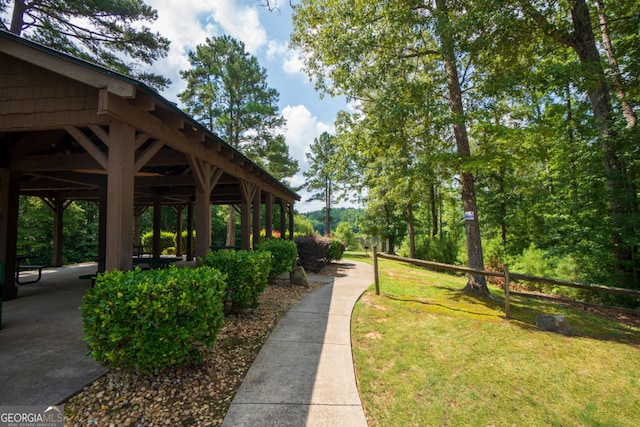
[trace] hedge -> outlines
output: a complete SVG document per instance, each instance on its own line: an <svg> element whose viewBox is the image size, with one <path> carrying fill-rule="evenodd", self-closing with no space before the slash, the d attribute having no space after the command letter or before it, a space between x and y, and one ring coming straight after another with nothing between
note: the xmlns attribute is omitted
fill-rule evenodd
<svg viewBox="0 0 640 427"><path fill-rule="evenodd" d="M220 270L226 276L227 286L225 296L225 312L234 313L247 308L252 308L258 306L258 298L267 286L271 267L271 253L267 251L235 251L221 250L216 252L210 251L202 261L204 265Z"/></svg>
<svg viewBox="0 0 640 427"><path fill-rule="evenodd" d="M343 243L338 239L324 237L317 235L311 236L299 236L294 239L298 249L299 263L307 270L313 272L319 272L328 263L342 259L345 248Z"/></svg>
<svg viewBox="0 0 640 427"><path fill-rule="evenodd" d="M161 231L160 236L160 253L164 253L167 249L172 248L176 246L176 237L175 233L170 232L166 231ZM146 252L152 252L153 248L153 230L143 234L141 241L143 247Z"/></svg>
<svg viewBox="0 0 640 427"><path fill-rule="evenodd" d="M296 243L290 240L271 239L260 242L257 249L261 251L267 251L271 253L271 277L292 271L293 267L295 266L298 255L297 247Z"/></svg>
<svg viewBox="0 0 640 427"><path fill-rule="evenodd" d="M179 366L188 362L199 363L202 359L203 348L212 346L218 332L224 323L223 302L225 287L224 277L221 272L209 267L193 268L178 268L172 265L169 269L144 271L137 269L127 272L115 271L99 275L93 288L87 291L81 305L85 336L91 354L95 360L107 367L133 369L147 373L158 372L170 367Z"/></svg>

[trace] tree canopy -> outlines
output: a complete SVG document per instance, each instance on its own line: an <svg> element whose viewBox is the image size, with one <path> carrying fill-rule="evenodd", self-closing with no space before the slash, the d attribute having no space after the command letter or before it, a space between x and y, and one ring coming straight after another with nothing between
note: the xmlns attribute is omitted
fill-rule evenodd
<svg viewBox="0 0 640 427"><path fill-rule="evenodd" d="M178 95L185 105L187 112L255 162L281 179L295 175L298 169L297 161L291 158L284 137L278 133L285 123L284 118L279 113L277 104L279 96L277 91L267 85L266 69L260 66L256 57L246 52L244 43L229 36L207 38L206 43L197 46L194 51L189 52L190 69L181 71L181 77L187 81L187 89Z"/></svg>
<svg viewBox="0 0 640 427"><path fill-rule="evenodd" d="M336 123L337 158L347 158L359 171L350 175L349 183L362 189L367 200L371 231L377 229L383 238L401 240L401 251L451 257L451 241L467 248L453 256L475 268L512 262L540 250L557 265L572 265L570 278L640 289L638 189L638 150L640 139L634 117L638 102L638 2L576 1L555 3L527 0L512 2L453 0L374 2L351 2L344 0L303 0L294 6L294 31L291 42L304 53L306 71L325 94L350 96L357 112L341 114ZM469 291L480 294L486 288L472 279Z"/></svg>
<svg viewBox="0 0 640 427"><path fill-rule="evenodd" d="M12 3L13 7L9 22L0 16L1 25L8 31L70 54L99 64L118 72L129 75L157 89L162 89L169 85L170 81L160 75L143 71L141 67L151 64L159 58L166 56L170 43L168 39L150 30L145 24L157 20L157 11L140 0L92 0L86 1L64 0L59 1L47 0L0 0L0 12L7 11Z"/></svg>

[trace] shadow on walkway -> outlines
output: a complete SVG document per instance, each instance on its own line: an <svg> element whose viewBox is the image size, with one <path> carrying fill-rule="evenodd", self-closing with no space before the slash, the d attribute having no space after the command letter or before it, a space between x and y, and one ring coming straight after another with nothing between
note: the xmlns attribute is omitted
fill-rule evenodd
<svg viewBox="0 0 640 427"><path fill-rule="evenodd" d="M311 276L310 280L326 280L328 284L306 296L281 319L256 358L237 393L225 418L222 426L303 426L336 425L367 426L356 383L351 348L350 323L352 310L357 300L373 281L373 271L371 266L361 263L345 264L344 277Z"/></svg>

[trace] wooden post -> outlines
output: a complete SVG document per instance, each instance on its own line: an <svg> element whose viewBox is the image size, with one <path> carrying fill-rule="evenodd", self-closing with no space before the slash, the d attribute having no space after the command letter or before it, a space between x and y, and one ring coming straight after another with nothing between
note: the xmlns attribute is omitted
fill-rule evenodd
<svg viewBox="0 0 640 427"><path fill-rule="evenodd" d="M153 222L152 253L154 258L160 257L161 253L161 230L162 208L161 199L159 195L155 194L153 197Z"/></svg>
<svg viewBox="0 0 640 427"><path fill-rule="evenodd" d="M377 246L375 245L372 247L373 253L374 276L374 281L375 285L376 295L380 295L379 282L378 263L377 250Z"/></svg>
<svg viewBox="0 0 640 427"><path fill-rule="evenodd" d="M98 257L96 261L98 265L97 271L103 274L106 270L106 256L107 234L107 190L106 185L100 188L100 192L98 206L99 213L98 226Z"/></svg>
<svg viewBox="0 0 640 427"><path fill-rule="evenodd" d="M186 256L187 261L193 261L193 243L192 245L193 239L193 203L190 201L187 206L187 238L186 242L187 248L186 247L187 253L187 258Z"/></svg>
<svg viewBox="0 0 640 427"><path fill-rule="evenodd" d="M106 248L106 271L119 270L127 271L133 268L133 226L134 192L135 142L135 130L131 125L120 122L112 121L109 128L109 145L106 224L107 237Z"/></svg>
<svg viewBox="0 0 640 427"><path fill-rule="evenodd" d="M5 301L17 298L18 293L15 283L15 269L19 203L20 173L8 169L0 168L0 261L4 263L4 277L0 279L0 284L2 284L2 291L0 295Z"/></svg>
<svg viewBox="0 0 640 427"><path fill-rule="evenodd" d="M250 209L250 203L243 195L243 199L241 203L241 246L240 244L242 250L250 250L250 220L251 216Z"/></svg>
<svg viewBox="0 0 640 427"><path fill-rule="evenodd" d="M286 239L286 235L285 214L285 206L286 204L284 200L280 199L279 203L280 207L280 227L281 239Z"/></svg>
<svg viewBox="0 0 640 427"><path fill-rule="evenodd" d="M261 219L261 191L258 187L255 191L255 194L253 198L253 217L252 221L253 241L253 250L259 245L260 241Z"/></svg>
<svg viewBox="0 0 640 427"><path fill-rule="evenodd" d="M510 317L510 278L509 273L508 264L504 264L505 286L505 317L508 321Z"/></svg>
<svg viewBox="0 0 640 427"><path fill-rule="evenodd" d="M294 217L293 203L292 201L289 205L289 240L293 240L293 233L294 225L293 221Z"/></svg>
<svg viewBox="0 0 640 427"><path fill-rule="evenodd" d="M196 186L196 253L196 257L201 258L205 257L210 249L211 241L211 220L210 191L204 191L198 186Z"/></svg>
<svg viewBox="0 0 640 427"><path fill-rule="evenodd" d="M175 210L177 219L176 228L176 256L182 256L183 249L182 244L182 234L183 230L182 221L182 216L184 208L184 205L181 204L176 206Z"/></svg>
<svg viewBox="0 0 640 427"><path fill-rule="evenodd" d="M265 196L265 222L266 238L268 239L272 238L273 234L273 213L274 195L267 192Z"/></svg>

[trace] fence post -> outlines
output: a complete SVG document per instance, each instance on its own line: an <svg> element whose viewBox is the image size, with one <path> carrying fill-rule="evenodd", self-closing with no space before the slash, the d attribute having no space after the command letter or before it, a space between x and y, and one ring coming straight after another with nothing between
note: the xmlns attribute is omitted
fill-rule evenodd
<svg viewBox="0 0 640 427"><path fill-rule="evenodd" d="M505 317L508 321L510 317L510 280L508 264L504 264L505 287Z"/></svg>
<svg viewBox="0 0 640 427"><path fill-rule="evenodd" d="M376 295L380 295L379 284L378 262L377 251L377 246L373 245L372 249L373 253L374 276L374 281L375 285Z"/></svg>

